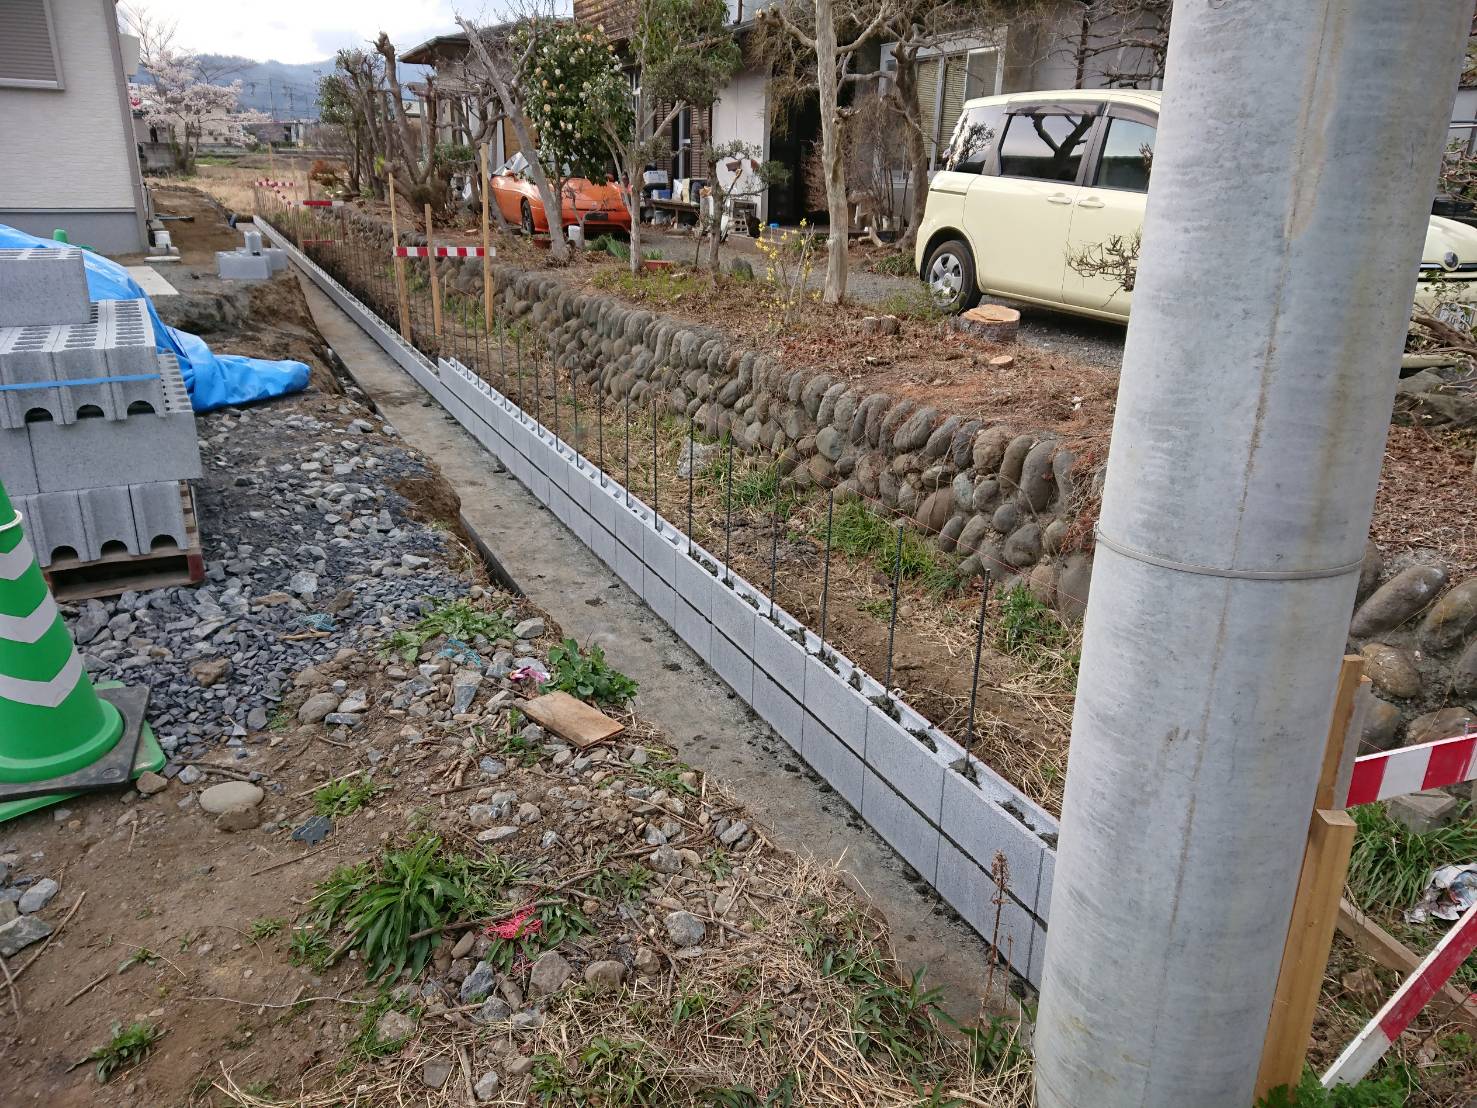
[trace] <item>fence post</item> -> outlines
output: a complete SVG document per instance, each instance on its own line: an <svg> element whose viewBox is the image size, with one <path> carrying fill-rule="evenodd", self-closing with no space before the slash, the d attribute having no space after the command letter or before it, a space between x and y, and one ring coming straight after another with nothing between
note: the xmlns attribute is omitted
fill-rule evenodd
<svg viewBox="0 0 1477 1108"><path fill-rule="evenodd" d="M399 327L402 338L408 343L412 343L409 302L405 264L405 259L397 255L400 244L393 171L388 176L389 197L392 235L392 250L399 314Z"/></svg>
<svg viewBox="0 0 1477 1108"><path fill-rule="evenodd" d="M1353 820L1339 806L1336 789L1358 693L1363 682L1363 657L1347 654L1341 665L1325 752L1310 828L1256 1086L1257 1099L1281 1085L1294 1090L1299 1084L1339 910L1339 904L1356 830Z"/></svg>
<svg viewBox="0 0 1477 1108"><path fill-rule="evenodd" d="M427 258L432 306L433 332L437 342L437 352L439 357L443 323L439 276L437 270L433 234L432 207L427 202L424 207L424 213L426 226Z"/></svg>
<svg viewBox="0 0 1477 1108"><path fill-rule="evenodd" d="M482 271L484 291L484 322L486 327L490 327L493 316L493 292L491 276L491 256L489 210L490 179L489 168L489 144L484 142L481 149L481 189L482 209L481 213L482 263Z"/></svg>

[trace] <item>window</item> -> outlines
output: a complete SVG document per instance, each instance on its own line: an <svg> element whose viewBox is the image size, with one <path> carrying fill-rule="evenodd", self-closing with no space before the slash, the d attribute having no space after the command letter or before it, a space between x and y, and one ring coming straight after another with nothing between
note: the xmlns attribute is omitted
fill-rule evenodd
<svg viewBox="0 0 1477 1108"><path fill-rule="evenodd" d="M1095 118L1095 113L1079 112L1071 114L1042 110L1036 110L1011 115L1001 146L1000 174L1006 176L1066 182L1076 182L1087 138Z"/></svg>
<svg viewBox="0 0 1477 1108"><path fill-rule="evenodd" d="M1095 183L1098 187L1144 192L1148 190L1156 132L1155 127L1138 121L1122 118L1113 118L1109 121Z"/></svg>
<svg viewBox="0 0 1477 1108"><path fill-rule="evenodd" d="M63 87L62 74L53 31L49 0L0 0L0 86L59 89Z"/></svg>
<svg viewBox="0 0 1477 1108"><path fill-rule="evenodd" d="M967 56L966 69L965 99L968 100L996 94L999 90L997 86L998 52L995 48L969 51Z"/></svg>
<svg viewBox="0 0 1477 1108"><path fill-rule="evenodd" d="M943 161L943 170L977 174L983 171L998 138L1004 118L1004 106L977 106L966 110L961 117Z"/></svg>

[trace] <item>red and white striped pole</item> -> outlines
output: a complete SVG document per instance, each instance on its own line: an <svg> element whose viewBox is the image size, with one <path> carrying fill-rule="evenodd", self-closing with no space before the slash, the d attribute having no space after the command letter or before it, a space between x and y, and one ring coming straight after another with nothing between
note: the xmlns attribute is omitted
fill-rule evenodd
<svg viewBox="0 0 1477 1108"><path fill-rule="evenodd" d="M447 246L441 245L436 247L420 246L397 246L394 251L395 257L410 258L445 257L472 258L487 256L496 256L496 248L487 248L487 253L481 246Z"/></svg>
<svg viewBox="0 0 1477 1108"><path fill-rule="evenodd" d="M1426 1005L1477 947L1477 904L1474 904L1383 1006L1369 1025L1354 1039L1322 1077L1321 1082L1325 1088L1357 1082L1369 1072ZM1467 1006L1477 1015L1477 994L1468 997Z"/></svg>
<svg viewBox="0 0 1477 1108"><path fill-rule="evenodd" d="M1466 734L1357 758L1343 807L1353 807L1425 790L1439 788L1477 779L1477 733L1472 732L1469 725Z"/></svg>

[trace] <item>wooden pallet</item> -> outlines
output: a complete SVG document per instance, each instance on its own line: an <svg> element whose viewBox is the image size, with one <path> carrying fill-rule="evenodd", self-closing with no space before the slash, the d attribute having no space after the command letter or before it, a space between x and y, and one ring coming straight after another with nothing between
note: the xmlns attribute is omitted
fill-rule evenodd
<svg viewBox="0 0 1477 1108"><path fill-rule="evenodd" d="M96 560L60 559L42 571L57 601L76 601L118 595L127 591L138 591L197 584L204 580L205 568L193 491L187 482L181 482L180 487L186 530L187 547L138 555L126 554L110 554Z"/></svg>

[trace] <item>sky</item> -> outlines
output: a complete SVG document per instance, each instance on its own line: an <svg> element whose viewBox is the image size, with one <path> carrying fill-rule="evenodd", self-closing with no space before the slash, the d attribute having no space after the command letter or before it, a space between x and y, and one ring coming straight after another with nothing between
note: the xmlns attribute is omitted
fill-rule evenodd
<svg viewBox="0 0 1477 1108"><path fill-rule="evenodd" d="M341 0L252 0L248 3L224 3L217 0L133 0L128 6L176 27L175 46L196 52L240 55L259 61L303 63L331 58L342 46L362 46L386 30L397 47L403 51L437 34L455 30L455 14L477 19L494 14L499 5L492 0Z"/></svg>

